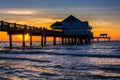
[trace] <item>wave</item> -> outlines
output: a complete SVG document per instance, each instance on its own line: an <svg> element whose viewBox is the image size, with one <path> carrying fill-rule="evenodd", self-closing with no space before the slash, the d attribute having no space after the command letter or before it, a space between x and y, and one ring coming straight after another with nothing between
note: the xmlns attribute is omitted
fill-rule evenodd
<svg viewBox="0 0 120 80"><path fill-rule="evenodd" d="M91 57L104 58L120 58L120 55L116 54L118 55L110 54L95 54L89 53L91 54L87 53L88 54L84 53L86 54L80 53L82 54L78 53L62 53L52 52L38 51L31 51L21 52L15 51L9 52L8 50L8 53L2 53L5 54L20 54L18 55L23 54L25 54L23 55L28 54L32 55L35 54L33 55L38 54L49 55L62 56L67 56L80 57ZM26 60L24 59L28 60L31 60L32 62L32 59L20 58L18 59L21 60ZM10 58L12 59L17 59L15 58ZM7 60L7 57L5 57L6 58ZM1 56L0 58L2 58ZM4 52L4 51L3 50L3 52ZM34 61L34 60L33 59L33 61ZM8 58L8 59L9 59L9 58Z"/></svg>
<svg viewBox="0 0 120 80"><path fill-rule="evenodd" d="M42 73L39 75L46 76L60 76L58 74L52 73L42 72L44 73Z"/></svg>
<svg viewBox="0 0 120 80"><path fill-rule="evenodd" d="M88 77L95 80L97 79L102 80L107 80L105 79L110 80L119 80L120 78L120 76L109 76L97 75L87 75L87 77Z"/></svg>
<svg viewBox="0 0 120 80"><path fill-rule="evenodd" d="M51 61L47 60L39 60L26 58L17 58L5 57L0 57L0 60L22 60L23 62L23 60L36 62L42 62L45 63L43 62L49 63Z"/></svg>

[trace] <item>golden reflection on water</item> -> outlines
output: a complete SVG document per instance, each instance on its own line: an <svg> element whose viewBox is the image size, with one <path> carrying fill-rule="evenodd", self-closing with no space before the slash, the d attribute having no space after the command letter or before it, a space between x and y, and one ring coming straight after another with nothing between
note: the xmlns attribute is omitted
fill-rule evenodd
<svg viewBox="0 0 120 80"><path fill-rule="evenodd" d="M51 68L43 68L37 67L39 68L30 66L25 65L27 66L23 65L15 65L17 66L13 66L19 69L25 69L35 72L33 71L38 72L40 72L41 73L45 72L48 73L46 72L51 73L55 72L55 70Z"/></svg>
<svg viewBox="0 0 120 80"><path fill-rule="evenodd" d="M51 73L55 71L54 70L49 68L37 68L29 66L27 66L26 69L39 72L47 72Z"/></svg>
<svg viewBox="0 0 120 80"><path fill-rule="evenodd" d="M23 76L26 76L26 75L32 75L32 76L30 76L31 78L32 76L40 77L40 75L41 73L54 73L56 71L50 68L40 68L40 67L37 67L37 68L36 67L28 66L28 65L13 65L8 67L7 65L4 65L4 66L0 66L1 68L4 68L7 69L7 72L8 70L13 68L13 69L16 69L17 68L17 70L22 69L22 73L18 73L19 74L19 76L21 75L22 76L23 75ZM19 78L20 77L14 76L14 74L6 74L6 75L4 74L5 72L4 72L0 74L0 77L2 77L2 78L10 79L10 80L23 80L22 78ZM24 80L29 80L24 78ZM44 80L39 78L40 80ZM29 70L29 71L26 71L26 70ZM11 72L11 70L9 72ZM29 72L29 71L31 71ZM25 71L24 70L25 70ZM14 72L15 73L15 72Z"/></svg>
<svg viewBox="0 0 120 80"><path fill-rule="evenodd" d="M89 64L100 65L109 64L113 65L112 64L116 65L114 64L120 64L120 59L116 59L112 58L113 59L107 58L89 58Z"/></svg>
<svg viewBox="0 0 120 80"><path fill-rule="evenodd" d="M97 70L89 72L93 75L97 75L108 76L115 77L119 77L120 75L119 73L113 73L105 72L100 70Z"/></svg>
<svg viewBox="0 0 120 80"><path fill-rule="evenodd" d="M9 75L2 75L4 74L0 75L0 77L5 78L11 80L24 80L17 77Z"/></svg>

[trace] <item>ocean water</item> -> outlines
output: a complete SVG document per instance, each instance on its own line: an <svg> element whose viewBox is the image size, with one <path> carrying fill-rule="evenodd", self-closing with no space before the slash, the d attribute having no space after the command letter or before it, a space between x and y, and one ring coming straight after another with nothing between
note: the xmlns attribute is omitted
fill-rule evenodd
<svg viewBox="0 0 120 80"><path fill-rule="evenodd" d="M46 46L42 47L38 46L41 44L39 42L35 42L33 43L36 48L16 48L10 50L10 49L4 47L8 47L8 42L0 42L0 80L120 80L120 42L118 41L113 41L111 42L94 42L89 45L66 45ZM13 43L14 47L22 46L20 45L23 43L18 42L15 42ZM29 43L27 43L27 46L29 46Z"/></svg>

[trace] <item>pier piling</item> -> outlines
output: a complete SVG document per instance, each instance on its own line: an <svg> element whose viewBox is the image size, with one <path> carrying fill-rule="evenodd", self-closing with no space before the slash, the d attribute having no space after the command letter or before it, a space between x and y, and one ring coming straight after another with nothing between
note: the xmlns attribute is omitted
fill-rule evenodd
<svg viewBox="0 0 120 80"><path fill-rule="evenodd" d="M41 46L43 46L43 35L41 35Z"/></svg>
<svg viewBox="0 0 120 80"><path fill-rule="evenodd" d="M12 34L9 34L9 45L11 49L12 47Z"/></svg>
<svg viewBox="0 0 120 80"><path fill-rule="evenodd" d="M62 45L64 45L64 37L62 37Z"/></svg>
<svg viewBox="0 0 120 80"><path fill-rule="evenodd" d="M46 36L44 36L44 45L46 45Z"/></svg>
<svg viewBox="0 0 120 80"><path fill-rule="evenodd" d="M25 34L22 35L23 42L22 43L23 47L25 47Z"/></svg>
<svg viewBox="0 0 120 80"><path fill-rule="evenodd" d="M32 36L30 34L30 47L32 47Z"/></svg>
<svg viewBox="0 0 120 80"><path fill-rule="evenodd" d="M54 40L53 43L54 41L53 45L56 45L56 36L54 36Z"/></svg>

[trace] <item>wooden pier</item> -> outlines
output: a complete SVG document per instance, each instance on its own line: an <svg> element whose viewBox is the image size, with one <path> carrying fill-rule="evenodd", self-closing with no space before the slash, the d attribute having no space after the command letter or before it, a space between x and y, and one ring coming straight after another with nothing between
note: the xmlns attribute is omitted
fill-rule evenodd
<svg viewBox="0 0 120 80"><path fill-rule="evenodd" d="M32 26L23 25L19 24L6 22L2 21L0 21L0 31L7 32L7 33L9 36L9 45L11 49L13 46L12 44L13 40L12 42L12 37L13 35L17 35L21 34L22 36L22 40L23 38L22 42L22 46L25 47L25 35L28 34L29 34L30 38L30 47L32 47L32 36L41 36L41 46L42 46L46 45L46 37L53 37L54 38L53 41L54 39L53 44L56 45L56 39L57 37L61 37L63 35L62 32L58 31L50 30L45 28L41 28L40 26L40 28Z"/></svg>
<svg viewBox="0 0 120 80"><path fill-rule="evenodd" d="M22 46L25 47L26 47L25 42L25 35L28 34L29 34L30 38L30 47L32 47L32 41L33 43L32 38L34 36L41 36L41 41L40 39L41 43L41 46L45 46L47 41L46 38L49 37L53 37L53 45L56 45L56 39L57 37L61 38L61 43L62 45L71 44L90 44L91 40L96 40L98 43L101 39L105 41L110 41L110 37L107 36L107 34L100 34L100 36L98 37L92 37L92 33L93 34L91 31L90 35L91 33L91 37L86 35L83 35L79 34L75 35L71 34L73 35L67 35L63 33L65 32L61 31L57 31L53 29L54 30L50 30L45 28L39 27L41 28L37 27L24 25L13 23L6 22L2 21L0 21L0 31L7 32L7 33L9 36L9 47L12 48L13 46L12 41L13 43L12 38L13 35L17 35L21 34L22 36Z"/></svg>
<svg viewBox="0 0 120 80"><path fill-rule="evenodd" d="M0 21L0 31L7 32L7 33L9 36L9 47L12 48L13 46L12 41L13 43L12 38L12 36L15 35L20 35L18 34L22 35L22 40L23 38L22 42L22 46L25 47L26 47L25 44L25 35L28 34L29 34L30 38L30 47L32 47L32 37L35 36L41 36L41 46L45 46L46 44L46 38L49 37L53 37L53 45L56 45L56 39L57 37L61 38L61 43L62 45L67 44L89 44L90 42L90 38L84 36L78 35L77 36L73 35L69 36L71 35L64 35L62 31L51 30L44 28L40 27L40 28L32 26L23 25L19 24L6 22L2 21Z"/></svg>

